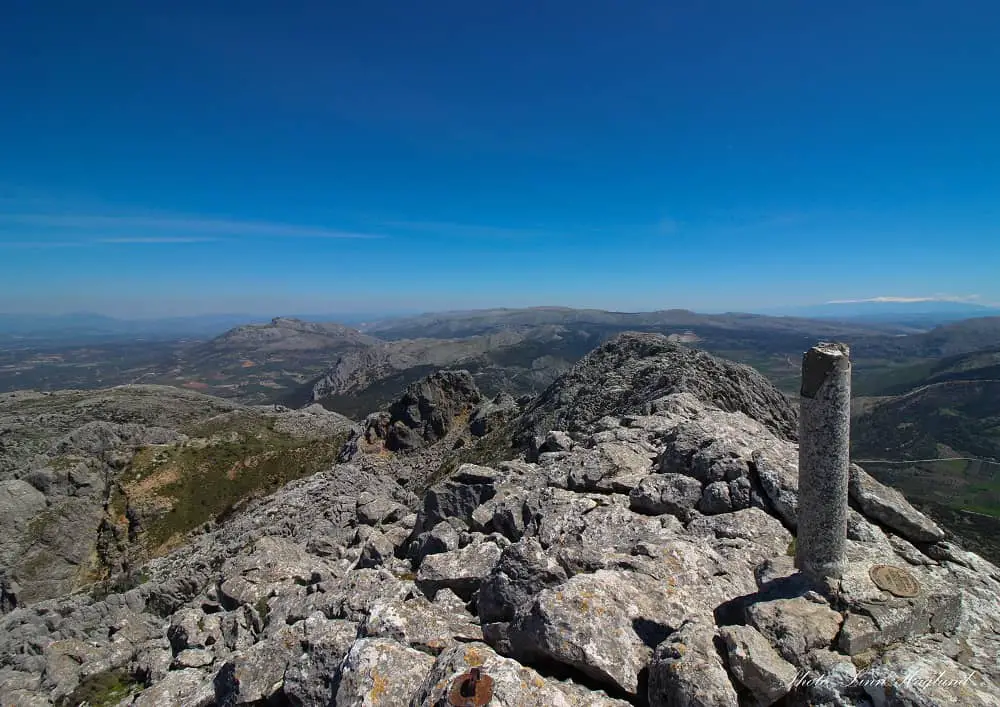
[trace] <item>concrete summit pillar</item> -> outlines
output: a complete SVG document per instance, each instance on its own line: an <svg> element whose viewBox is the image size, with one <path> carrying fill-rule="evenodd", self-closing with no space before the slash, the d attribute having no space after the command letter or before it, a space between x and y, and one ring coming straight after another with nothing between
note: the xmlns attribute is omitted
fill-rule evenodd
<svg viewBox="0 0 1000 707"><path fill-rule="evenodd" d="M799 423L799 491L795 567L814 580L839 579L844 572L848 509L850 409L851 395L851 368L849 347L843 344L823 342L813 347L803 355Z"/></svg>

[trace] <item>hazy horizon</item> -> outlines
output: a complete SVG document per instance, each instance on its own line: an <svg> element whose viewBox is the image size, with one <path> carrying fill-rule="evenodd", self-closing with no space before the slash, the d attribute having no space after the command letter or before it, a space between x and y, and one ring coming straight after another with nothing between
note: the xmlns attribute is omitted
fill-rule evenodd
<svg viewBox="0 0 1000 707"><path fill-rule="evenodd" d="M180 312L138 315L116 314L105 311L82 309L54 311L32 311L0 310L0 316L31 317L104 317L126 321L212 318L227 319L268 320L281 317L305 317L315 319L321 317L349 317L356 322L368 319L410 316L451 312L467 312L510 309L560 309L591 310L626 313L641 313L672 310L684 310L704 314L741 313L786 316L805 311L826 309L863 310L867 308L919 313L954 310L982 311L989 314L1000 310L1000 305L967 299L928 297L877 297L857 300L839 300L750 309L734 306L715 309L698 309L677 306L628 308L590 307L545 303L511 306L500 304L478 307L451 307L435 309L407 308L395 308L376 310L367 310L336 308L284 309L263 308L259 310L241 311L236 310L224 311Z"/></svg>

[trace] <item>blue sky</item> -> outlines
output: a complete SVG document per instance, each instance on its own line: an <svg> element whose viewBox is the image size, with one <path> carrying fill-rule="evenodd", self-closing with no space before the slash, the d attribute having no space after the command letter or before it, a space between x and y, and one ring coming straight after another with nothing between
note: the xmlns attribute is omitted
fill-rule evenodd
<svg viewBox="0 0 1000 707"><path fill-rule="evenodd" d="M84 309L125 316L244 311L257 313L427 310L543 304L638 310L684 307L705 311L749 310L843 299L940 296L1000 302L1000 5L993 0L841 2L461 0L342 2L38 2L7 0L0 38L0 312L58 312Z"/></svg>

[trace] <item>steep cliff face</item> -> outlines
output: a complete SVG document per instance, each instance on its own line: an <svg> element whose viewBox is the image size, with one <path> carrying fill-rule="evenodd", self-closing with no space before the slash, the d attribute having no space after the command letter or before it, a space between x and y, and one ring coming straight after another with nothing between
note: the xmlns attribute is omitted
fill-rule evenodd
<svg viewBox="0 0 1000 707"><path fill-rule="evenodd" d="M789 705L922 707L935 704L992 705L1000 704L1000 618L1000 569L950 542L941 529L857 467L852 469L848 553L855 572L835 591L798 584L788 565L798 519L797 448L792 435L794 417L779 395L739 367L629 335L598 349L542 395L524 416L498 424L486 436L530 433L541 438L529 454L487 465L465 464L418 496L402 487L394 474L430 473L431 453L452 442L420 405L445 387L430 379L394 412L423 440L417 450L357 455L254 502L222 523L189 536L184 548L146 563L144 584L103 598L77 595L15 608L0 619L0 699L17 704L72 703L115 695L116 703L136 705L440 705L473 666L491 681L492 705ZM905 600L880 591L866 572L881 563L906 570L921 586L916 597ZM866 614L842 596L863 593ZM391 458L399 465L368 466L369 460ZM607 383L599 392L588 388L596 377Z"/></svg>

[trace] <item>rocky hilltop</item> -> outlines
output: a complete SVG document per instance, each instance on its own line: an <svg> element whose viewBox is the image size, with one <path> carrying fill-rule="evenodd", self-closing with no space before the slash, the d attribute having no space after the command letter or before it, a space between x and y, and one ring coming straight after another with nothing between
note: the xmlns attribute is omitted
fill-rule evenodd
<svg viewBox="0 0 1000 707"><path fill-rule="evenodd" d="M277 317L267 324L239 326L210 341L206 348L222 351L233 351L258 353L262 351L298 351L318 349L329 350L354 346L362 347L374 345L378 340L355 329L335 323L315 323L287 317Z"/></svg>
<svg viewBox="0 0 1000 707"><path fill-rule="evenodd" d="M747 369L673 345L663 337L623 335L588 355L533 403L484 399L461 372L443 373L416 386L388 412L355 431L342 460L187 535L184 547L147 561L135 586L101 595L83 592L44 601L5 603L0 621L0 703L20 705L444 705L475 667L496 705L891 706L1000 704L1000 569L952 543L941 529L893 492L853 465L848 553L852 565L905 567L922 588L910 599L884 593L864 575L846 575L840 588L803 586L789 568L797 523L798 488L794 414L777 391ZM846 591L866 597L864 605L845 605L840 599ZM474 436L473 420L493 414ZM405 488L394 475L406 465Z"/></svg>

